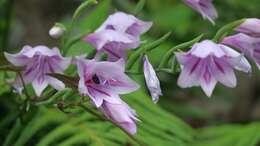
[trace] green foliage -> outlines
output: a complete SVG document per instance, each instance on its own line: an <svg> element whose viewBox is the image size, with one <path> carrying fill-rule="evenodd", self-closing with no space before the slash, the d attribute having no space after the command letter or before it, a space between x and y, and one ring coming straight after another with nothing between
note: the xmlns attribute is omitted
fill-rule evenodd
<svg viewBox="0 0 260 146"><path fill-rule="evenodd" d="M137 146L138 144L130 138L118 128L110 123L101 120L80 108L76 106L66 109L63 111L58 107L57 102L66 101L75 102L81 98L70 90L61 91L42 101L32 102L29 111L22 111L21 106L23 103L18 95L13 93L12 90L5 80L9 74L5 73L0 73L0 143L4 146L129 146ZM141 121L138 124L138 132L135 137L144 142L149 146L255 146L259 145L260 139L260 122L253 122L244 125L240 124L234 124L216 125L197 129L193 128L187 123L175 115L189 116L192 118L202 118L206 119L210 116L208 112L198 107L196 108L183 104L181 105L174 101L173 103L168 101L159 105L154 105L144 89L132 94L122 97L129 105L135 109ZM150 17L149 20L154 20L154 26L150 33L152 37L145 36L142 40L149 42L158 38L169 31L173 31L174 39L170 38L150 53L149 54L153 62L159 62L164 53L176 44L186 42L202 33L206 33L207 37L213 37L217 29L226 23L246 16L255 17L260 15L258 0L247 1L243 0L215 1L221 17L218 21L216 27L202 20L201 16L177 0L147 0L143 10L140 14L141 16ZM73 33L81 35L87 31L92 32L105 20L109 13L114 11L114 0L101 0L97 6L89 11L90 13L81 15L75 25ZM90 54L93 48L89 45L82 41L78 41L69 47L68 56L82 55L86 53ZM128 2L120 7L125 8L129 11L133 11L131 3ZM7 20L0 18L0 30L4 30ZM0 0L0 9L6 1ZM68 72L75 73L75 68L72 67ZM135 80L142 81L142 76ZM174 90L172 83L169 90ZM118 0L119 5L122 4L122 0ZM4 61L1 56L1 66ZM47 89L45 95L51 91ZM139 6L142 7L142 2ZM72 40L75 38L68 38Z"/></svg>

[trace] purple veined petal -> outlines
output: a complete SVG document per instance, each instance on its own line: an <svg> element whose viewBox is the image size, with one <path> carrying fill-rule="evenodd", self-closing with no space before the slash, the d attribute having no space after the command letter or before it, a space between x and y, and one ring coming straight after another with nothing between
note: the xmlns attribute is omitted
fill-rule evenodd
<svg viewBox="0 0 260 146"><path fill-rule="evenodd" d="M146 32L151 28L152 24L151 22L146 22L138 19L132 15L127 14L123 12L116 12L108 17L108 19L95 31L98 32L105 30L114 30L122 33L126 33L134 36L138 36Z"/></svg>
<svg viewBox="0 0 260 146"><path fill-rule="evenodd" d="M211 96L215 87L217 82L215 78L212 73L212 71L210 67L209 59L207 57L207 61L204 61L203 67L202 69L202 73L200 79L200 83L203 90L209 98Z"/></svg>
<svg viewBox="0 0 260 146"><path fill-rule="evenodd" d="M219 58L220 57L226 56L225 55L225 53L217 44L210 40L205 40L199 43L195 44L189 52L190 54L200 58L206 58L210 55L213 55Z"/></svg>
<svg viewBox="0 0 260 146"><path fill-rule="evenodd" d="M120 45L122 45L122 44L114 42L112 42L110 43L103 48L103 51L107 53L108 55L109 53L108 57L108 61L112 61L113 62L118 60L122 58L122 59L127 60L127 56L126 51L127 50L121 49Z"/></svg>
<svg viewBox="0 0 260 146"><path fill-rule="evenodd" d="M55 89L57 90L61 90L65 89L65 84L59 80L51 77L45 77L47 78L47 82Z"/></svg>
<svg viewBox="0 0 260 146"><path fill-rule="evenodd" d="M25 66L28 62L29 64L30 59L26 56L22 54L29 51L33 48L30 46L24 46L21 51L22 52L20 52L16 54L11 54L4 52L4 54L7 60L11 63L16 66Z"/></svg>
<svg viewBox="0 0 260 146"><path fill-rule="evenodd" d="M218 81L225 85L225 86L233 88L236 86L237 82L235 74L231 66L226 62L225 63L225 59L221 58L212 57L211 60L211 67L212 73L216 79Z"/></svg>
<svg viewBox="0 0 260 146"><path fill-rule="evenodd" d="M108 102L104 102L100 108L100 109L106 116L108 118L113 121L120 126L130 133L133 134L135 134L137 130L136 123L134 122L138 121L135 114L131 108L124 102L119 98L118 99L118 104L113 104Z"/></svg>
<svg viewBox="0 0 260 146"><path fill-rule="evenodd" d="M252 71L251 66L247 59L245 58L243 54L241 54L233 49L227 46L220 44L219 45L221 49L223 49L224 52L226 52L226 56L225 58L228 63L234 68L240 71L247 72L247 73Z"/></svg>
<svg viewBox="0 0 260 146"><path fill-rule="evenodd" d="M239 49L239 50L247 55L252 56L253 51L254 47L254 44L258 42L260 42L260 39L258 38L254 38L249 36L245 34L240 33L235 35L229 36L224 38L221 43L227 45L228 45L235 48Z"/></svg>
<svg viewBox="0 0 260 146"><path fill-rule="evenodd" d="M89 35L84 38L85 41L89 43L95 48L99 51L105 52L108 53L109 57L110 60L115 61L121 58L126 58L126 50L131 49L137 48L140 44L141 43L139 39L127 34L126 34L112 30L102 30L104 31L97 32Z"/></svg>
<svg viewBox="0 0 260 146"><path fill-rule="evenodd" d="M238 27L236 29L237 32L243 33L253 37L260 37L260 19L254 18L248 18L248 19Z"/></svg>
<svg viewBox="0 0 260 146"><path fill-rule="evenodd" d="M201 72L203 68L203 60L199 58L195 57L191 57L189 62L190 62L189 64L185 65L182 66L182 70L180 74L177 82L180 87L185 88L191 87L194 86L199 86L200 84L199 78L202 73Z"/></svg>
<svg viewBox="0 0 260 146"><path fill-rule="evenodd" d="M126 49L129 49L138 47L140 44L140 40L137 39L132 36L119 32L111 30L102 30L104 31L97 32L89 35L84 38L85 41L90 43L92 46L98 50L100 50L107 44L112 42L116 43L120 43L120 46L116 46L118 47Z"/></svg>
<svg viewBox="0 0 260 146"><path fill-rule="evenodd" d="M104 101L105 100L110 103L118 104L120 102L116 99L120 97L116 94L112 92L112 91L101 85L92 85L94 84L87 86L89 95L91 99L96 107L100 107Z"/></svg>
<svg viewBox="0 0 260 146"><path fill-rule="evenodd" d="M212 5L212 0L200 0L199 4L200 6L200 10L199 10L203 17L207 19L213 24L215 24L214 20L217 19L218 15L218 14L213 4Z"/></svg>
<svg viewBox="0 0 260 146"><path fill-rule="evenodd" d="M37 54L42 55L48 56L52 56L57 55L55 51L52 50L47 47L42 45L37 45L39 46L35 46L32 50L31 48L30 50L23 53L23 55L24 55L30 58Z"/></svg>
<svg viewBox="0 0 260 146"><path fill-rule="evenodd" d="M99 76L100 76L106 80L109 86L108 88L119 94L124 94L129 93L135 91L139 88L139 85L129 78L124 72L124 61L125 60L121 59L116 62L98 62L93 68L93 72L94 72Z"/></svg>
<svg viewBox="0 0 260 146"><path fill-rule="evenodd" d="M190 59L191 60L193 56L191 54L182 52L175 52L175 55L178 61L181 65L187 65L185 64L190 63Z"/></svg>
<svg viewBox="0 0 260 146"><path fill-rule="evenodd" d="M126 31L126 33L134 36L138 36L137 37L145 33L146 32L152 27L153 23L151 22L137 21L137 22L130 26Z"/></svg>
<svg viewBox="0 0 260 146"><path fill-rule="evenodd" d="M32 82L32 85L34 89L37 96L39 97L43 91L48 85L47 81L45 79L37 78Z"/></svg>
<svg viewBox="0 0 260 146"><path fill-rule="evenodd" d="M149 90L152 97L154 103L157 103L159 99L159 96L163 95L162 94L162 92L160 86L160 82L157 76L153 67L149 61L147 56L145 55L143 59L144 61L143 69L144 71L144 75L146 83L147 86Z"/></svg>
<svg viewBox="0 0 260 146"><path fill-rule="evenodd" d="M212 5L212 0L183 0L184 2L196 11L200 13L203 17L204 19L208 19L212 24L215 24L214 20L218 17L218 14L213 4Z"/></svg>

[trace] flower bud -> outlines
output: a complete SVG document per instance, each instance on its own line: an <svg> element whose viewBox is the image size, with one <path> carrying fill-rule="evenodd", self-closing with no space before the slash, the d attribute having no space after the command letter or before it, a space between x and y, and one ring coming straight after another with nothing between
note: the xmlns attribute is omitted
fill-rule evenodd
<svg viewBox="0 0 260 146"><path fill-rule="evenodd" d="M55 25L49 30L49 34L52 38L57 39L59 38L64 34L65 30L65 29L57 25Z"/></svg>

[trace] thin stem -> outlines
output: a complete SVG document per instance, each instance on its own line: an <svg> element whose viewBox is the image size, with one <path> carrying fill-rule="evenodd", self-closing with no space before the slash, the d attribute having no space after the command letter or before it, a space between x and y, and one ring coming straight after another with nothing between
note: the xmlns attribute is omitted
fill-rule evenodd
<svg viewBox="0 0 260 146"><path fill-rule="evenodd" d="M187 48L191 46L200 40L203 36L203 34L199 36L192 40L191 41L180 44L172 48L168 51L167 52L163 57L161 62L160 63L158 67L158 69L161 69L165 67L165 65L166 67L168 63L171 56L175 54L172 54L177 50L181 50L185 48Z"/></svg>
<svg viewBox="0 0 260 146"><path fill-rule="evenodd" d="M104 116L102 116L88 108L88 107L82 104L79 105L79 106L88 112L95 116L101 120L107 121L111 123L115 126L119 128L130 138L141 146L146 146L148 145L138 139L132 135L127 131L112 120L109 119Z"/></svg>
<svg viewBox="0 0 260 146"><path fill-rule="evenodd" d="M217 42L217 43L223 39L228 33L232 31L237 27L242 24L245 20L246 19L239 19L241 20L234 21L228 24L227 24L218 30L218 31L213 39L213 41Z"/></svg>
<svg viewBox="0 0 260 146"><path fill-rule="evenodd" d="M139 57L140 56L146 52L148 52L156 48L163 42L168 39L168 38L171 34L171 32L169 32L167 33L163 36L157 40L149 44L145 45L137 50L137 51L134 52L133 55L131 55L126 66L126 70L127 68L128 70L132 68L132 67L138 59Z"/></svg>
<svg viewBox="0 0 260 146"><path fill-rule="evenodd" d="M16 72L18 73L20 80L21 78L22 86L23 86L25 95L27 99L26 100L27 102L30 98L30 96L27 90L24 79L23 78L20 71Z"/></svg>

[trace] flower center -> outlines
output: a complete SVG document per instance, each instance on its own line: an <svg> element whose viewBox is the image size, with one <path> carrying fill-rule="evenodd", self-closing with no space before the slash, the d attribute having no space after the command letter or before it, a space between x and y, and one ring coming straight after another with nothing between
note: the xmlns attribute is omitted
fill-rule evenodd
<svg viewBox="0 0 260 146"><path fill-rule="evenodd" d="M92 77L92 81L96 84L100 84L100 81L97 75L95 73Z"/></svg>

